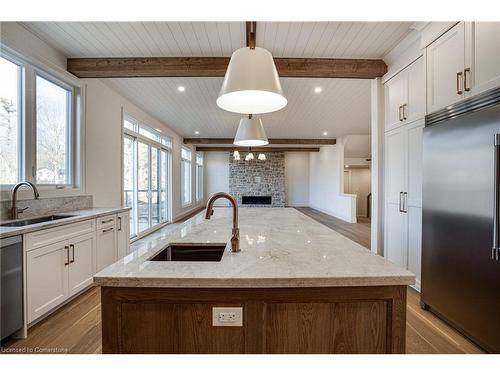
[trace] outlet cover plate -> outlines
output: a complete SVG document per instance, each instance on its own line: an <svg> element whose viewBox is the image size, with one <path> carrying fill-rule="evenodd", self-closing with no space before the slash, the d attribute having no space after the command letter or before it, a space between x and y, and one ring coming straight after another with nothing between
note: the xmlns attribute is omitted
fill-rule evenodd
<svg viewBox="0 0 500 375"><path fill-rule="evenodd" d="M212 307L212 326L243 326L243 307Z"/></svg>

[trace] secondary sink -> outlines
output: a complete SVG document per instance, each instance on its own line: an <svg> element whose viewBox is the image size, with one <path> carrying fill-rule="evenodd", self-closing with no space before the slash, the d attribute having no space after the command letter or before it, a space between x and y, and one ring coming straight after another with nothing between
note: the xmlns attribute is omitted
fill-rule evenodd
<svg viewBox="0 0 500 375"><path fill-rule="evenodd" d="M76 215L51 215L49 216L41 217L29 219L13 221L8 223L0 224L0 226L5 227L18 227L39 223L48 222L75 216Z"/></svg>
<svg viewBox="0 0 500 375"><path fill-rule="evenodd" d="M159 253L149 260L151 261L198 261L217 262L221 261L226 244L171 244L165 248Z"/></svg>

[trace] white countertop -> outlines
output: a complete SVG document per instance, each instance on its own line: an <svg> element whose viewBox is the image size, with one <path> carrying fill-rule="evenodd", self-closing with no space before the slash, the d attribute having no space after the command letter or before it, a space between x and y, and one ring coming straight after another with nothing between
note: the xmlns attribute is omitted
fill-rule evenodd
<svg viewBox="0 0 500 375"><path fill-rule="evenodd" d="M41 215L40 217L43 217L53 215L75 215L70 217L56 220L38 223L17 227L4 227L0 226L0 238L3 238L18 235L58 226L86 220L106 215L109 215L130 210L130 208L110 208L96 207L87 209L73 211L57 212L50 214ZM1 222L2 224L11 222L16 220L7 221ZM30 216L25 219L32 219ZM20 220L25 220L22 217Z"/></svg>
<svg viewBox="0 0 500 375"><path fill-rule="evenodd" d="M292 208L239 208L239 215L241 252L230 253L230 242L232 223L232 209L216 207L212 220L204 220L204 211L182 224L169 225L150 235L133 243L129 255L98 273L93 279L102 286L137 287L187 287L212 288L293 287L412 285L416 275L373 254L369 250ZM227 243L222 260L218 262L153 262L147 261L170 243Z"/></svg>

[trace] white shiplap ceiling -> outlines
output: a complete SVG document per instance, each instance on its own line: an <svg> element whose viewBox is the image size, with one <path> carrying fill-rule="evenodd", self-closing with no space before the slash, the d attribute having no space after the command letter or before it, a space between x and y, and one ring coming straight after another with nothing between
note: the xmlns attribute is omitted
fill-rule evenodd
<svg viewBox="0 0 500 375"><path fill-rule="evenodd" d="M370 80L336 79L281 78L282 86L289 103L283 110L261 116L268 136L278 138L321 138L324 131L328 132L328 137L339 137L349 134L370 134ZM106 83L145 110L163 121L184 137L195 137L195 131L200 131L199 137L234 137L240 116L224 111L216 106L215 102L222 84L222 78L130 78L128 79L104 79ZM322 92L318 94L314 93L314 87L322 87ZM180 93L177 89L178 86L185 86L185 91Z"/></svg>
<svg viewBox="0 0 500 375"><path fill-rule="evenodd" d="M234 50L246 45L246 29L245 22L28 22L23 25L69 57L141 57L166 56L230 56ZM409 33L412 22L257 22L256 44L267 49L276 57L292 57L381 58L405 36Z"/></svg>
<svg viewBox="0 0 500 375"><path fill-rule="evenodd" d="M29 22L22 24L28 29L69 57L142 57L165 56L230 56L232 52L246 44L246 28L244 22ZM370 80L283 78L281 82L289 104L282 111L262 116L269 137L311 138L322 137L325 130L329 137L339 137L349 134L370 134ZM275 57L381 58L410 32L411 22L258 22L256 44L269 50ZM220 110L215 103L223 78L127 78L122 79L104 79L109 85L140 107L168 125L184 137L193 137L195 131L199 131L201 137L233 137L240 116ZM185 86L187 90L183 94L176 90L179 85ZM314 93L314 87L321 87L323 91L319 94Z"/></svg>

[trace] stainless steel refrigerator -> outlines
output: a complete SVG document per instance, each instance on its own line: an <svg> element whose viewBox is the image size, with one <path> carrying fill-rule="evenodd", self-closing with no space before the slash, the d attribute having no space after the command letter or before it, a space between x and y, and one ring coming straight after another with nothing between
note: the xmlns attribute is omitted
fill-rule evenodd
<svg viewBox="0 0 500 375"><path fill-rule="evenodd" d="M432 311L487 351L500 353L500 209L500 87L427 116L423 142L423 204L422 271L421 302L423 307Z"/></svg>

